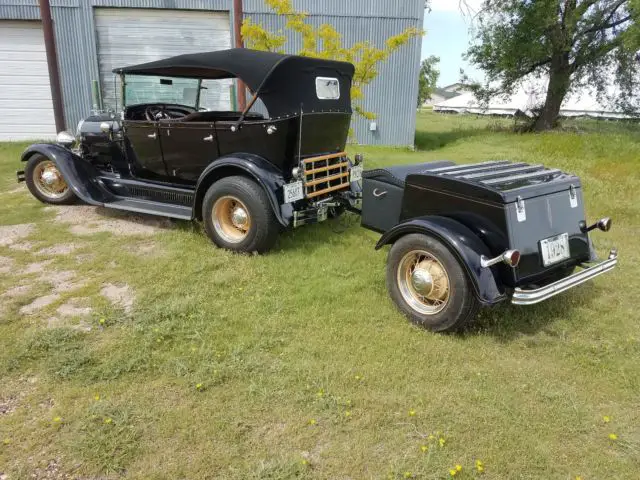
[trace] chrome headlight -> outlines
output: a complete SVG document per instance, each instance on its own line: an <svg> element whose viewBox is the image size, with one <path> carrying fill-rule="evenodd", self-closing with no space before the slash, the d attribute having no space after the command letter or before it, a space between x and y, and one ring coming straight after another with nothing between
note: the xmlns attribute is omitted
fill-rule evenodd
<svg viewBox="0 0 640 480"><path fill-rule="evenodd" d="M76 142L76 138L69 132L65 131L59 132L56 138L56 142L64 146L71 146Z"/></svg>

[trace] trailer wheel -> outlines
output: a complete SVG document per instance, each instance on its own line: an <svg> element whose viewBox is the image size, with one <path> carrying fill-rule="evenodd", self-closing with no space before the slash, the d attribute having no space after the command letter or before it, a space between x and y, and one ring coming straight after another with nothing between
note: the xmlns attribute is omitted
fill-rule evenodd
<svg viewBox="0 0 640 480"><path fill-rule="evenodd" d="M38 154L34 154L28 161L25 170L25 181L29 190L34 197L44 203L53 204L68 204L72 203L76 200L76 196L68 185L55 163L44 155Z"/></svg>
<svg viewBox="0 0 640 480"><path fill-rule="evenodd" d="M214 182L205 195L203 202L203 217L205 229L208 235L217 246L237 252L248 253L256 252L263 253L271 249L276 241L279 229L279 225L263 188L251 179L240 176L230 176Z"/></svg>
<svg viewBox="0 0 640 480"><path fill-rule="evenodd" d="M480 305L473 291L469 280L461 264L445 245L436 238L422 234L409 234L399 239L392 247L388 257L386 277L389 294L400 310L412 321L422 327L437 332L447 332L459 330L475 317Z"/></svg>

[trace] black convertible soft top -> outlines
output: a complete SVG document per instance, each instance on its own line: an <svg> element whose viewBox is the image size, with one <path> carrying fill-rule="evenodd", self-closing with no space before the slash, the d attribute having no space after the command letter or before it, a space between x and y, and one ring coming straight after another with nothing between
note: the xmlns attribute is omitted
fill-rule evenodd
<svg viewBox="0 0 640 480"><path fill-rule="evenodd" d="M143 64L114 69L114 73L123 74L208 79L240 78L260 97L272 116L283 116L297 113L302 109L305 113L334 111L351 113L350 96L351 81L355 70L351 63L237 48L225 50L181 55ZM316 77L325 77L338 78L340 85L340 98L336 100L319 99L316 93Z"/></svg>

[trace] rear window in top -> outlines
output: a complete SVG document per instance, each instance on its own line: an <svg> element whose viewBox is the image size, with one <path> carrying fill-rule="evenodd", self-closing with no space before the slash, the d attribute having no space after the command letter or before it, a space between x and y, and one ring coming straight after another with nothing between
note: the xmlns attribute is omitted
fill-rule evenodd
<svg viewBox="0 0 640 480"><path fill-rule="evenodd" d="M336 100L340 98L340 87L339 82L337 78L325 77L316 77L316 91L318 99L323 100Z"/></svg>

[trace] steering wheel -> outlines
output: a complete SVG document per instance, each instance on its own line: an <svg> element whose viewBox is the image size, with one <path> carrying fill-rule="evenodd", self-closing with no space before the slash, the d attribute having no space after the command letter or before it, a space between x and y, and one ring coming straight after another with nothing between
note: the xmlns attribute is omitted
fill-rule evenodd
<svg viewBox="0 0 640 480"><path fill-rule="evenodd" d="M151 105L153 106L148 106L145 110L145 116L147 120L152 122L157 121L164 119L171 119L172 117L164 107L155 105Z"/></svg>

